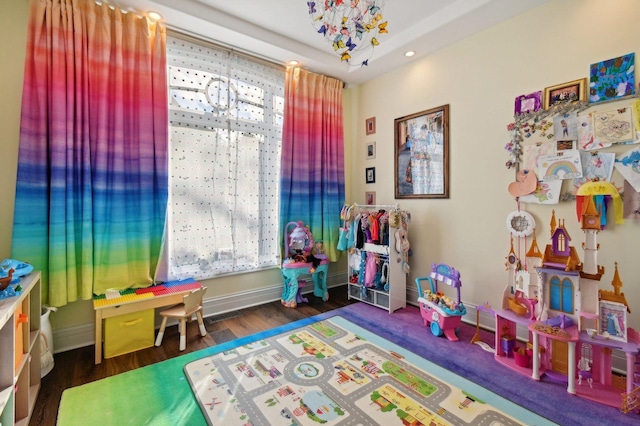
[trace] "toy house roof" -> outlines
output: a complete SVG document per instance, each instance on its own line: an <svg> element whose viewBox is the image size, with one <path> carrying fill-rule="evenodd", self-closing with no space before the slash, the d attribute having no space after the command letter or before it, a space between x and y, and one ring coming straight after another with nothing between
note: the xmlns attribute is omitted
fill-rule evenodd
<svg viewBox="0 0 640 426"><path fill-rule="evenodd" d="M628 312L631 313L630 309L625 296L621 289L623 285L618 272L617 262L615 262L615 267L614 276L611 284L614 289L613 291L601 290L599 292L599 296L600 300L615 302L624 304L626 307Z"/></svg>

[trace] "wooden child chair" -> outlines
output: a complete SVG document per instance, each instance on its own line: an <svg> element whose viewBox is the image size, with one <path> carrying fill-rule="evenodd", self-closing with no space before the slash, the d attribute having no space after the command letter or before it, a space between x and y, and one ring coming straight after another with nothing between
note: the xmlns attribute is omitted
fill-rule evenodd
<svg viewBox="0 0 640 426"><path fill-rule="evenodd" d="M202 314L202 302L203 296L207 289L206 287L202 287L183 297L183 303L179 304L160 312L160 314L163 318L160 329L155 342L155 346L160 346L162 342L166 325L169 318L174 318L179 320L180 343L179 350L182 351L186 349L186 322L191 320L194 313L196 314L201 336L206 336L206 330L204 326Z"/></svg>

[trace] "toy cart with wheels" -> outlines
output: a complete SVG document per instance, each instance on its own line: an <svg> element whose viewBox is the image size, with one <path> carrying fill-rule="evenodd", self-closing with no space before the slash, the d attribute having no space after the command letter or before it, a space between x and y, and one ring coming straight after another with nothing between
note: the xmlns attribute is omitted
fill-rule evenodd
<svg viewBox="0 0 640 426"><path fill-rule="evenodd" d="M420 310L425 326L429 327L432 333L436 336L442 336L443 334L451 341L457 341L456 329L460 326L462 317L466 314L466 309L462 303L460 297L460 286L461 288L460 274L457 270L445 264L432 264L432 271L428 277L420 277L415 280L418 289ZM454 300L446 296L442 292L438 291L438 284L445 284L456 289L458 299ZM422 291L421 281L429 281L430 289Z"/></svg>

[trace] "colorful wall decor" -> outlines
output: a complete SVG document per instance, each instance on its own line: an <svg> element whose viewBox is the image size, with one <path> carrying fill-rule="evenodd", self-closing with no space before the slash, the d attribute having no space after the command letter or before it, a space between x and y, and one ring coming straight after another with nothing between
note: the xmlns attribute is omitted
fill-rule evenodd
<svg viewBox="0 0 640 426"><path fill-rule="evenodd" d="M635 135L633 125L632 108L628 107L593 113L593 123L596 140L604 144L627 143L635 139Z"/></svg>
<svg viewBox="0 0 640 426"><path fill-rule="evenodd" d="M625 180L629 182L636 191L640 191L640 147L636 147L624 153L619 154L616 158L614 166L619 173L623 176Z"/></svg>
<svg viewBox="0 0 640 426"><path fill-rule="evenodd" d="M546 181L561 179L574 179L582 176L582 167L579 152L576 150L568 150L554 154L538 157L538 171L537 175Z"/></svg>
<svg viewBox="0 0 640 426"><path fill-rule="evenodd" d="M635 54L631 53L622 56L595 63L590 66L589 99L590 103L595 103L632 95L635 93Z"/></svg>

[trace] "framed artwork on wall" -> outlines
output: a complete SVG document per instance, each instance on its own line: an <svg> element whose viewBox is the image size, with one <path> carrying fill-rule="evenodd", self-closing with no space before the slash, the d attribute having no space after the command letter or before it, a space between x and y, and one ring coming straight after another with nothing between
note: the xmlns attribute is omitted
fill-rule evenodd
<svg viewBox="0 0 640 426"><path fill-rule="evenodd" d="M395 157L394 166L395 198L449 198L449 105L444 105L395 119L394 124L394 131L395 141L394 145Z"/></svg>
<svg viewBox="0 0 640 426"><path fill-rule="evenodd" d="M577 102L586 99L586 78L584 78L545 88L544 91L544 109L548 109L551 107L562 104Z"/></svg>
<svg viewBox="0 0 640 426"><path fill-rule="evenodd" d="M375 183L375 167L369 167L371 168L366 168L366 184Z"/></svg>
<svg viewBox="0 0 640 426"><path fill-rule="evenodd" d="M542 108L542 91L538 91L527 95L522 95L518 96L515 100L515 107L514 109L515 115L538 111Z"/></svg>
<svg viewBox="0 0 640 426"><path fill-rule="evenodd" d="M375 159L376 155L376 142L371 142L366 144L366 159Z"/></svg>
<svg viewBox="0 0 640 426"><path fill-rule="evenodd" d="M375 134L376 130L376 118L372 117L365 120L366 130L366 135L368 135Z"/></svg>
<svg viewBox="0 0 640 426"><path fill-rule="evenodd" d="M365 201L367 205L375 205L376 203L376 192L374 191L367 191L369 192L365 192Z"/></svg>

